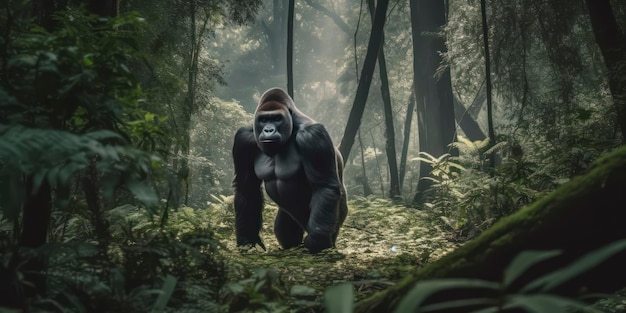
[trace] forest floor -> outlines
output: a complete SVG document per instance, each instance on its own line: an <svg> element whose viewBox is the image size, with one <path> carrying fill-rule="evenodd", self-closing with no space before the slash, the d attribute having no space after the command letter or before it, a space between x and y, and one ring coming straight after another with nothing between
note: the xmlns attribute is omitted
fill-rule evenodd
<svg viewBox="0 0 626 313"><path fill-rule="evenodd" d="M277 208L271 205L266 205L261 237L266 246L267 252L259 248L242 251L236 247L232 227L234 218L231 212L215 215L211 223L226 250L226 259L229 285L233 293L242 292L246 284L257 285L256 289L265 284L281 294L269 300L267 293L263 295L249 295L255 291L246 291L249 298L259 296L265 304L273 300L283 303L278 305L291 312L312 312L323 311L323 295L326 288L350 281L354 287L355 301L359 301L395 283L409 272L450 252L459 246L451 237L451 233L441 229L442 223L438 222L425 212L394 204L388 200L370 199L349 202L349 214L341 230L335 248L326 250L316 255L309 254L303 248L286 250L281 250L273 234L273 221Z"/></svg>

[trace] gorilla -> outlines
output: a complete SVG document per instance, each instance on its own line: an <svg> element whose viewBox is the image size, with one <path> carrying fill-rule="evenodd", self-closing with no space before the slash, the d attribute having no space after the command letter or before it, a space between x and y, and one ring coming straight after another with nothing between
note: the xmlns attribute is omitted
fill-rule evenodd
<svg viewBox="0 0 626 313"><path fill-rule="evenodd" d="M273 88L266 91L261 97L255 112L253 127L242 127L236 133L232 150L235 174L233 182L235 200L235 225L236 241L238 246L259 245L265 250L259 235L262 222L263 196L260 184L264 183L266 193L280 208L275 220L274 233L283 250L302 244L305 230L304 247L311 253L317 253L326 248L334 247L340 228L346 217L348 211L345 188L343 184L343 160L339 151L335 148L325 127L298 110L290 96L281 88Z"/></svg>

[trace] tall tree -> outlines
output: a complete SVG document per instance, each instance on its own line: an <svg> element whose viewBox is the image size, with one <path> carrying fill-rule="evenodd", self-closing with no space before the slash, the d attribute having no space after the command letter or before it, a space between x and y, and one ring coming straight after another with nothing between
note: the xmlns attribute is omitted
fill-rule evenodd
<svg viewBox="0 0 626 313"><path fill-rule="evenodd" d="M286 38L288 19L287 21L288 14L287 12L290 0L272 0L272 14L269 21L261 21L267 43L270 50L273 66L274 74L285 74L286 58Z"/></svg>
<svg viewBox="0 0 626 313"><path fill-rule="evenodd" d="M287 21L288 21L287 36L287 90L292 99L294 99L293 66L293 48L294 42L293 38L294 26L294 12L295 0L289 0L288 9L288 14Z"/></svg>
<svg viewBox="0 0 626 313"><path fill-rule="evenodd" d="M444 38L438 34L440 28L446 24L446 1L434 0L410 0L413 51L414 83L415 92L418 100L417 113L418 118L419 150L436 157L448 152L448 145L455 141L455 124L454 107L451 84L450 72L447 68L441 72L439 76L435 75L441 63L440 53L444 53L446 49ZM429 180L419 179L414 202L420 203L424 192L428 190L433 183ZM426 162L420 162L420 177L425 177L429 175L431 168Z"/></svg>
<svg viewBox="0 0 626 313"><path fill-rule="evenodd" d="M385 149L388 161L390 184L389 198L393 198L400 196L400 184L399 180L395 144L395 137L393 113L389 88L389 84L384 48L384 32L383 30L378 58L379 75L381 82L381 87L380 85L383 107L385 131ZM375 0L368 0L368 5L371 17L374 18L375 6Z"/></svg>
<svg viewBox="0 0 626 313"><path fill-rule="evenodd" d="M345 160L349 160L349 155L354 144L355 138L360 125L361 120L367 99L372 78L376 63L377 57L382 46L382 39L388 5L389 0L380 0L377 4L371 29L366 56L363 65L357 90L341 142L339 149Z"/></svg>
<svg viewBox="0 0 626 313"><path fill-rule="evenodd" d="M485 72L486 90L488 130L488 136L490 140L488 148L495 146L496 141L493 123L492 87L491 70L491 64L489 44L489 27L487 21L487 15L486 0L481 0L481 15L484 53L485 61ZM492 170L495 166L495 152L492 152L489 158L489 164Z"/></svg>
<svg viewBox="0 0 626 313"><path fill-rule="evenodd" d="M611 92L614 104L617 114L617 122L621 129L623 142L626 142L626 79L624 75L624 69L626 65L626 37L623 32L619 27L611 6L610 0L586 0L588 11L596 41L603 56L608 73L609 88Z"/></svg>
<svg viewBox="0 0 626 313"><path fill-rule="evenodd" d="M406 171L406 166L408 154L408 146L409 146L412 121L412 118L414 114L415 106L415 90L412 86L411 92L407 106L407 110L405 120L403 136L403 142L401 156L399 171L399 179L400 189L402 189L403 184Z"/></svg>

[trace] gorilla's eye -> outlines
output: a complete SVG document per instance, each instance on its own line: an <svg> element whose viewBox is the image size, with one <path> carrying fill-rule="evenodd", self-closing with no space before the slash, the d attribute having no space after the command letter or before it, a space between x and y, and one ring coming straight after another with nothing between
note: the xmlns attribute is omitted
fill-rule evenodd
<svg viewBox="0 0 626 313"><path fill-rule="evenodd" d="M267 123L272 122L272 123L276 122L280 122L282 119L282 115L278 115L280 114L276 115L268 115L259 117L258 120L261 123Z"/></svg>

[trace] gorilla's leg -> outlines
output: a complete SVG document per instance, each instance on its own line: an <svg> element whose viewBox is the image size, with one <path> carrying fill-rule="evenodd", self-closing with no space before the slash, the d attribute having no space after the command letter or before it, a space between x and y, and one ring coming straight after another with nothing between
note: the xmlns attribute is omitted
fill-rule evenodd
<svg viewBox="0 0 626 313"><path fill-rule="evenodd" d="M302 243L304 230L299 226L297 222L293 219L286 213L279 209L275 222L274 227L274 232L278 241L283 249L288 249L298 245Z"/></svg>

